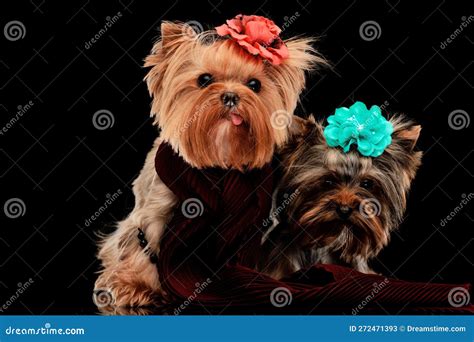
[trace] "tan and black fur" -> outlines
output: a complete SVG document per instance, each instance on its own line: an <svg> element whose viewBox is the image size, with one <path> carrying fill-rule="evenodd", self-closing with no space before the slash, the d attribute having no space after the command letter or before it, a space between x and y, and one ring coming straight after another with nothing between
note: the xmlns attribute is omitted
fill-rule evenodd
<svg viewBox="0 0 474 342"><path fill-rule="evenodd" d="M261 167L272 159L275 148L286 142L289 130L286 126L280 128L272 123L272 113L282 111L292 116L301 92L305 85L305 72L324 62L311 46L312 38L293 38L285 41L290 57L277 66L265 62L260 58L243 51L233 40L220 38L213 29L194 36L188 34L190 28L181 23L164 22L161 27L161 38L155 44L144 65L150 69L145 79L152 99L151 114L161 133L147 157L143 169L133 184L135 206L127 218L119 222L116 231L100 240L98 257L102 266L95 286L95 293L109 293L100 310L107 312L110 303L116 308L149 306L158 303L162 295L156 266L149 259L150 253L159 254L160 241L165 225L169 221L177 201L174 195L163 183L156 173L154 167L154 159L159 145L166 141L190 166L198 168L213 167L242 170ZM223 105L222 98L227 91L237 95L240 100L233 108ZM214 82L205 87L198 86L199 77L205 73L212 74ZM258 79L261 83L261 92L255 93L246 84L250 79ZM232 124L229 118L230 110L242 117L242 124L237 126ZM144 232L148 245L142 248L137 237L138 228Z"/></svg>
<svg viewBox="0 0 474 342"><path fill-rule="evenodd" d="M338 148L332 148L327 145L323 133L323 125L312 118L306 121L301 121L303 133L283 148L279 154L283 171L283 175L275 195L274 210L291 194L297 193L281 212L278 218L279 224L267 235L264 245L267 255L261 262L261 271L278 278L316 263L334 263L349 266L365 273L373 272L369 265L369 260L377 255L384 246L389 242L390 234L402 221L406 207L407 195L412 181L421 162L422 152L415 151L415 145L420 133L421 128L400 114L388 119L394 126L392 142L381 156L374 158L362 156L354 149L347 153ZM368 205L373 208L363 208Z"/></svg>

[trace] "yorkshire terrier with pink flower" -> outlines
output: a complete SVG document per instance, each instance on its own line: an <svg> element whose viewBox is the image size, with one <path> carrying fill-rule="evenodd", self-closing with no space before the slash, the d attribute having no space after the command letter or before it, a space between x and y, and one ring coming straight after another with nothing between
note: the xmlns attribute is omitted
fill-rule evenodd
<svg viewBox="0 0 474 342"><path fill-rule="evenodd" d="M291 129L290 125L276 125L275 115L287 115L290 122L301 92L305 86L305 73L325 62L314 50L311 38L295 38L283 41L279 36L281 30L270 20L259 16L238 15L223 25L195 36L189 34L189 27L184 23L163 22L161 26L161 37L155 44L145 63L150 70L145 78L152 100L151 115L160 132L140 174L134 182L135 207L125 220L119 222L117 230L102 239L98 256L103 266L94 288L97 294L107 291L113 299L114 306L144 306L156 303L163 297L156 262L160 255L161 239L170 219L181 204L177 196L164 183L155 169L155 163L160 164L158 151L165 150L176 158L180 158L191 168L198 170L216 168L241 172L261 169L270 163L276 149L287 142Z"/></svg>
<svg viewBox="0 0 474 342"><path fill-rule="evenodd" d="M145 78L152 100L151 113L159 134L140 174L133 184L135 205L131 213L119 223L116 231L102 239L98 255L102 268L95 284L96 304L105 312L110 312L109 307L122 308L154 306L185 295L189 284L200 281L194 278L193 270L207 267L217 271L233 266L256 270L277 280L316 263L331 263L349 266L365 273L372 272L368 262L388 243L390 234L403 218L407 194L421 159L421 153L413 150L421 128L400 116L385 120L377 106L368 109L360 102L349 108L340 108L329 119L326 127L312 118L304 120L295 116L294 112L305 84L305 73L327 64L312 46L314 39L300 37L283 40L280 36L281 30L272 20L256 15L238 15L215 29L190 36L188 24L167 22L161 24L161 37L154 45L144 64L149 70ZM263 221L279 208L288 195L297 192L297 196L274 215L274 223L268 232L262 225ZM99 302L104 291L108 294L106 306ZM279 162L280 173L275 173L272 160Z"/></svg>

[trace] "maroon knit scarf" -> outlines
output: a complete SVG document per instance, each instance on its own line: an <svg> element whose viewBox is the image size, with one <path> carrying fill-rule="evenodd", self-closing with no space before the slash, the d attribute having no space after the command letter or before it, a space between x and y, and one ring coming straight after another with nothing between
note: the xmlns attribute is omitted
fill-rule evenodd
<svg viewBox="0 0 474 342"><path fill-rule="evenodd" d="M170 312L178 313L231 314L328 314L375 313L430 313L449 314L474 313L474 305L455 307L449 304L450 293L456 286L470 292L470 284L455 285L406 282L377 275L363 274L351 269L335 265L315 265L309 269L300 271L283 280L276 280L254 270L259 257L262 234L261 225L270 212L272 191L274 184L270 165L243 173L236 170L210 169L199 170L191 167L166 144L162 143L158 150L155 161L156 170L161 180L178 197L178 204L162 238L157 266L163 290L170 305ZM194 209L190 211L189 204L194 202Z"/></svg>

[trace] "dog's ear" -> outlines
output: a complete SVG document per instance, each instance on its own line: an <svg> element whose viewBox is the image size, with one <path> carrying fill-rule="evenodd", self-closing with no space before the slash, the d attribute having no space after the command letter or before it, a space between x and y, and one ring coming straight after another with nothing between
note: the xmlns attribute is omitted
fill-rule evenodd
<svg viewBox="0 0 474 342"><path fill-rule="evenodd" d="M286 112L293 113L299 99L301 93L305 86L305 72L314 70L321 66L329 64L321 57L313 47L314 38L299 38L293 38L285 41L289 53L289 57L281 62L281 64L277 65L268 64L267 71L270 76L279 87L280 91L280 95L284 102Z"/></svg>
<svg viewBox="0 0 474 342"><path fill-rule="evenodd" d="M421 131L421 125L416 124L412 121L408 120L402 115L398 115L389 119L392 124L394 129L392 136L392 144L396 144L403 148L408 152L413 152L420 135Z"/></svg>
<svg viewBox="0 0 474 342"><path fill-rule="evenodd" d="M184 23L164 21L161 25L161 38L162 46L164 50L171 50L175 45L179 44L186 32L186 28Z"/></svg>
<svg viewBox="0 0 474 342"><path fill-rule="evenodd" d="M400 131L396 132L395 137L401 141L403 141L409 151L413 151L415 147L421 132L421 125L414 125L412 126L407 128Z"/></svg>
<svg viewBox="0 0 474 342"><path fill-rule="evenodd" d="M313 115L311 113L307 119L302 118L295 115L292 118L291 124L289 126L289 142L296 143L304 142L310 144L320 144L325 142L323 134L324 128L321 122L316 121Z"/></svg>
<svg viewBox="0 0 474 342"><path fill-rule="evenodd" d="M310 144L316 144L320 145L322 144L326 144L326 141L324 135L324 125L322 120L319 120L319 121L315 119L313 114L309 114L308 121L312 124L308 126L312 129L310 129L307 134L307 138L306 138Z"/></svg>
<svg viewBox="0 0 474 342"><path fill-rule="evenodd" d="M184 48L186 44L191 44L192 42L186 34L186 24L177 22L170 22L166 21L161 24L161 37L154 45L150 54L146 57L144 66L151 68L145 77L146 82L148 87L149 93L155 100L152 107L152 116L155 114L157 119L159 98L161 94L163 81L167 70L171 68L177 69L180 66L176 65L170 66L174 60L180 63L186 60L189 49Z"/></svg>
<svg viewBox="0 0 474 342"><path fill-rule="evenodd" d="M173 51L182 44L186 37L186 32L187 28L185 23L177 22L163 21L161 25L160 32L160 37L155 43L153 47L150 55L146 58L145 63L145 67L152 66L158 62L154 57L161 58Z"/></svg>
<svg viewBox="0 0 474 342"><path fill-rule="evenodd" d="M295 115L293 115L292 118L291 122L288 128L289 134L290 139L300 139L304 137L313 129L315 124L314 118L312 115L311 118L305 119Z"/></svg>
<svg viewBox="0 0 474 342"><path fill-rule="evenodd" d="M374 163L384 163L387 170L399 170L405 177L402 178L402 185L405 189L409 188L411 182L415 176L418 169L421 164L422 152L415 150L416 143L420 135L421 130L421 126L406 118L402 115L396 115L389 119L393 126L394 130L392 134L392 141L385 151L380 157L374 158Z"/></svg>

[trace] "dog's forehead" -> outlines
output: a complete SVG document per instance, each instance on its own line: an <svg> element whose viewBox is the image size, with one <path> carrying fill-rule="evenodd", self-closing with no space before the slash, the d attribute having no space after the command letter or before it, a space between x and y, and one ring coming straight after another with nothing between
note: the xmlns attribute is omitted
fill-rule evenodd
<svg viewBox="0 0 474 342"><path fill-rule="evenodd" d="M346 153L341 150L337 148L328 148L325 154L323 161L327 169L337 174L344 176L354 176L367 173L370 169L372 165L370 158L360 157L356 152L352 151Z"/></svg>
<svg viewBox="0 0 474 342"><path fill-rule="evenodd" d="M239 78L247 78L251 76L263 76L265 68L261 60L242 51L242 49L227 41L218 41L209 45L201 46L198 52L198 57L195 61L202 68L214 74L222 76L229 76Z"/></svg>

